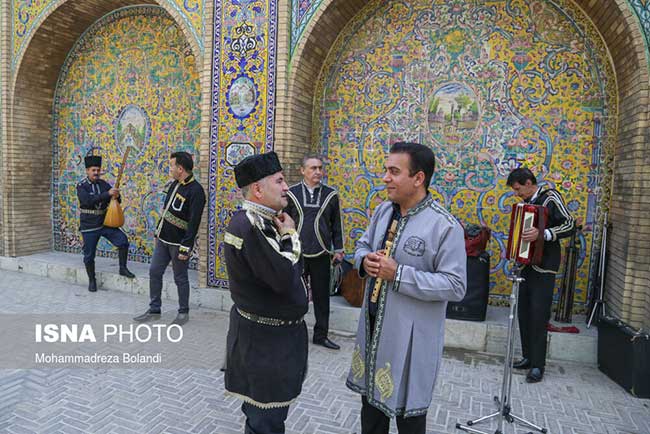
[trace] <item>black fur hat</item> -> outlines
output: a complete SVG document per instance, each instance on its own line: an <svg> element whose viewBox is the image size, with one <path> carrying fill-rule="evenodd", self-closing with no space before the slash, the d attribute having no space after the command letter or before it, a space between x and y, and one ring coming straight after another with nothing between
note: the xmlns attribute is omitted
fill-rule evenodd
<svg viewBox="0 0 650 434"><path fill-rule="evenodd" d="M260 154L247 157L236 165L234 169L236 182L238 187L241 188L251 184L270 175L272 175L283 170L276 153L272 151L262 154Z"/></svg>
<svg viewBox="0 0 650 434"><path fill-rule="evenodd" d="M94 167L101 167L102 161L102 157L100 156L89 155L84 158L85 167L87 168Z"/></svg>

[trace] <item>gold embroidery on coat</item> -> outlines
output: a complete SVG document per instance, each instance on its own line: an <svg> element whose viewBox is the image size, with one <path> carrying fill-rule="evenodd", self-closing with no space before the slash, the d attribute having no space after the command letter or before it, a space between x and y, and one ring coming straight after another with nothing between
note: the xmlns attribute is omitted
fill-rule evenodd
<svg viewBox="0 0 650 434"><path fill-rule="evenodd" d="M394 389L394 383L392 377L391 371L391 367L390 363L386 363L385 367L377 370L375 376L375 383L377 388L381 395L381 401L385 401L393 395Z"/></svg>
<svg viewBox="0 0 650 434"><path fill-rule="evenodd" d="M352 362L352 370L354 381L362 378L365 372L365 364L362 356L361 355L360 347L357 345L353 353Z"/></svg>

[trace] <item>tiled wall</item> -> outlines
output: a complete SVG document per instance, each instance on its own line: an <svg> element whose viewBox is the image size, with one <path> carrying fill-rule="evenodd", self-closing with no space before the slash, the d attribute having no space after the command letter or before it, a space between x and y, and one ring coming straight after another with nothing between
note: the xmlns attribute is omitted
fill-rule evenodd
<svg viewBox="0 0 650 434"><path fill-rule="evenodd" d="M219 286L228 285L224 262L220 252L225 229L238 201L232 166L246 156L272 150L276 63L277 11L277 0L228 1L215 2L215 10L213 68L213 115L211 129L210 154L209 196L208 284Z"/></svg>
<svg viewBox="0 0 650 434"><path fill-rule="evenodd" d="M13 27L12 32L12 69L16 67L19 60L26 49L31 37L45 18L66 0L10 0L12 4ZM203 51L203 37L205 24L203 19L204 13L204 0L161 0L160 3L175 11L188 28L201 52Z"/></svg>
<svg viewBox="0 0 650 434"><path fill-rule="evenodd" d="M341 191L347 252L352 252L375 206L384 199L382 178L384 157L391 144L400 140L418 141L432 147L437 157L437 170L431 189L435 198L463 222L484 224L492 229L493 238L489 246L492 257L492 295L510 294L505 255L511 206L516 200L504 182L513 167L528 166L537 174L540 185L558 189L583 229L575 301L584 304L593 262L594 230L597 235L601 186L608 170L606 163L615 135L617 111L616 87L607 50L590 21L569 1L518 3L516 8L510 2L436 2L413 0L409 2L372 2L348 24L327 58L316 93L317 122L314 141L329 158L327 182Z"/></svg>
<svg viewBox="0 0 650 434"><path fill-rule="evenodd" d="M160 6L125 7L112 13L93 25L76 44L68 56L60 75L54 105L53 139L54 163L54 246L58 250L79 252L82 240L78 231L79 215L75 184L85 176L83 157L90 152L103 156L103 177L113 185L126 148L130 148L121 186L125 223L123 228L131 242L130 253L138 260L146 262L153 251L153 234L164 198L163 187L169 181L168 166L169 153L182 149L193 154L198 169L200 125L200 85L195 60L188 43L178 26ZM98 254L111 252L112 246L103 239L98 246Z"/></svg>

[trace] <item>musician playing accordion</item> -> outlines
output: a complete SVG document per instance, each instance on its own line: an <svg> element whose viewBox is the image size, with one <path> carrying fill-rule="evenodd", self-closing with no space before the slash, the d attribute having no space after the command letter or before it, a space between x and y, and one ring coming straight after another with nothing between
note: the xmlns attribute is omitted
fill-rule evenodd
<svg viewBox="0 0 650 434"><path fill-rule="evenodd" d="M523 358L512 365L516 369L528 369L526 381L530 383L540 382L543 377L545 365L547 342L547 324L550 318L555 278L560 266L561 258L561 248L559 239L569 237L575 229L575 223L559 192L555 189L538 186L535 175L527 168L519 168L512 171L507 178L507 185L513 189L515 195L521 198L527 203L544 206L549 212L542 238L537 228L530 228L522 231L522 240L530 242L535 241L543 243L542 259L540 265L528 265L522 271L522 276L525 280L521 283L519 292L518 315Z"/></svg>

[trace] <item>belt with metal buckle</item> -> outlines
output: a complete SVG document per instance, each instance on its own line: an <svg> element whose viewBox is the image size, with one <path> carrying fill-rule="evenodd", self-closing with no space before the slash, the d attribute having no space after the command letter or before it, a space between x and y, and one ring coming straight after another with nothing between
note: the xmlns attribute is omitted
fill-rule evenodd
<svg viewBox="0 0 650 434"><path fill-rule="evenodd" d="M246 312L238 308L237 307L237 312L244 318L256 323L264 325L273 326L283 326L296 325L302 323L304 316L296 320L285 320L274 318L265 317L255 314Z"/></svg>
<svg viewBox="0 0 650 434"><path fill-rule="evenodd" d="M101 215L107 214L106 213L106 209L100 210L96 210L86 209L80 208L80 212L84 214Z"/></svg>

